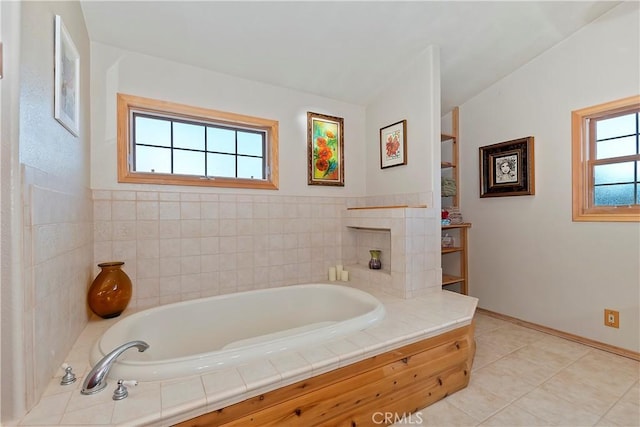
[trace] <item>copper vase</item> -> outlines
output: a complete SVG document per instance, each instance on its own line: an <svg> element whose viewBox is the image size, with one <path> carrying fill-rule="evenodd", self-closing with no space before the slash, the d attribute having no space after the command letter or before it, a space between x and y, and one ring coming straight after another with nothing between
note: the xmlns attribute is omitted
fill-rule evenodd
<svg viewBox="0 0 640 427"><path fill-rule="evenodd" d="M124 262L117 261L97 264L102 269L96 277L89 288L87 300L89 306L94 313L105 319L119 316L127 306L132 296L132 283L129 277L122 269Z"/></svg>

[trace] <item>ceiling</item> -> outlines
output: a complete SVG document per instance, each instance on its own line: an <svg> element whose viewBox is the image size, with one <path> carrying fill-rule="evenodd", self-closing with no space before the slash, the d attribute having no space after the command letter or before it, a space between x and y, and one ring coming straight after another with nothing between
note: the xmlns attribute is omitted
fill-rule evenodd
<svg viewBox="0 0 640 427"><path fill-rule="evenodd" d="M461 104L618 4L606 1L541 1L537 2L423 1L328 1L324 2L302 1L195 1L88 1L81 2L90 39L99 42L231 75L363 105L373 98L389 78L393 76L428 46L435 45L440 48L442 108L443 114Z"/></svg>

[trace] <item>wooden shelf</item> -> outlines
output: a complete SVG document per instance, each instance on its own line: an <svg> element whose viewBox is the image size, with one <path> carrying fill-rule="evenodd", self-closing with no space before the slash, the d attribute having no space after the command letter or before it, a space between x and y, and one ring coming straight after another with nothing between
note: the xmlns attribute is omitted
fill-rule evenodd
<svg viewBox="0 0 640 427"><path fill-rule="evenodd" d="M442 280L442 284L443 286L452 284L457 283L465 282L466 279L462 277L453 275L443 274Z"/></svg>
<svg viewBox="0 0 640 427"><path fill-rule="evenodd" d="M455 135L443 133L441 135L441 142L452 140L455 142L457 138Z"/></svg>
<svg viewBox="0 0 640 427"><path fill-rule="evenodd" d="M460 247L442 247L441 250L442 254L458 252L460 252L464 250L464 248Z"/></svg>
<svg viewBox="0 0 640 427"><path fill-rule="evenodd" d="M441 228L442 229L444 230L449 229L466 228L469 228L473 225L470 223L462 223L460 224L456 224L442 225Z"/></svg>
<svg viewBox="0 0 640 427"><path fill-rule="evenodd" d="M468 230L472 227L470 223L442 225L441 229L444 236L446 230L453 239L455 246L441 248L442 264L443 270L442 285L445 286L458 283L460 293L468 295L468 287L467 253L468 245ZM451 133L441 133L442 149L445 161L441 161L442 176L451 179L455 182L457 191L453 196L442 196L442 207L450 206L459 207L460 184L458 163L459 159L459 110L457 106L452 112L452 120ZM447 274L444 270L454 274Z"/></svg>

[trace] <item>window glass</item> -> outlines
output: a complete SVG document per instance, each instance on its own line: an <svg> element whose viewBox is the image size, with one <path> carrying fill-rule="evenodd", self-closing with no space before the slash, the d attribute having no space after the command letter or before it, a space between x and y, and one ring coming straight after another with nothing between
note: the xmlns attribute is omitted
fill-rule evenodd
<svg viewBox="0 0 640 427"><path fill-rule="evenodd" d="M574 221L595 221L640 222L640 135L639 131L640 105L640 96L634 95L629 97L572 111L572 217Z"/></svg>
<svg viewBox="0 0 640 427"><path fill-rule="evenodd" d="M615 183L625 183L634 182L634 162L626 162L624 163L620 163L601 165L596 165L594 169L594 184L597 185Z"/></svg>
<svg viewBox="0 0 640 427"><path fill-rule="evenodd" d="M135 163L135 171L140 172L171 173L171 152L170 148L154 147L138 146L136 150Z"/></svg>
<svg viewBox="0 0 640 427"><path fill-rule="evenodd" d="M238 142L238 154L240 154L263 157L263 134L244 132L238 132L237 138Z"/></svg>
<svg viewBox="0 0 640 427"><path fill-rule="evenodd" d="M630 114L608 119L598 120L596 126L596 139L600 140L617 137L631 135L636 133L636 114Z"/></svg>
<svg viewBox="0 0 640 427"><path fill-rule="evenodd" d="M118 182L145 184L179 185L278 190L278 121L262 118L157 100L118 93L117 98L117 166ZM217 179L202 179L203 175Z"/></svg>
<svg viewBox="0 0 640 427"><path fill-rule="evenodd" d="M634 204L634 184L617 184L615 185L594 186L594 190L595 206L611 206L630 205Z"/></svg>
<svg viewBox="0 0 640 427"><path fill-rule="evenodd" d="M603 159L623 156L632 155L637 153L636 137L632 136L614 139L609 139L602 141L596 141L596 159Z"/></svg>
<svg viewBox="0 0 640 427"><path fill-rule="evenodd" d="M238 177L244 178L255 179L262 179L263 163L261 158L252 157L248 157L238 156Z"/></svg>
<svg viewBox="0 0 640 427"><path fill-rule="evenodd" d="M210 153L207 154L208 176L225 177L236 177L236 170L235 155L220 154Z"/></svg>
<svg viewBox="0 0 640 427"><path fill-rule="evenodd" d="M235 153L236 148L235 145L235 131L227 129L212 127L207 127L207 133L208 151L212 151L222 153Z"/></svg>
<svg viewBox="0 0 640 427"><path fill-rule="evenodd" d="M144 144L149 145L170 147L171 143L171 122L163 119L159 119L136 116L135 123L135 139L137 144Z"/></svg>
<svg viewBox="0 0 640 427"><path fill-rule="evenodd" d="M182 150L175 149L174 152L174 157L173 161L174 165L173 169L173 173L176 174L203 176L205 175L205 157L203 152Z"/></svg>
<svg viewBox="0 0 640 427"><path fill-rule="evenodd" d="M205 150L205 126L178 122L173 122L173 135L174 147L179 148L183 148L197 150Z"/></svg>

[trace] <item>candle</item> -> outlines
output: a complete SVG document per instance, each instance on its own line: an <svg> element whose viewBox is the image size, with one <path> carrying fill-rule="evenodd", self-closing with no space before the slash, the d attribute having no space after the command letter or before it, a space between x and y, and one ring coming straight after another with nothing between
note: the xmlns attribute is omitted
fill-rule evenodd
<svg viewBox="0 0 640 427"><path fill-rule="evenodd" d="M349 278L348 271L344 270L342 270L341 273L341 281L345 281L345 282L349 280Z"/></svg>
<svg viewBox="0 0 640 427"><path fill-rule="evenodd" d="M341 264L337 264L336 267L337 278L339 278L341 277L341 273L343 270L343 265Z"/></svg>
<svg viewBox="0 0 640 427"><path fill-rule="evenodd" d="M336 281L337 275L336 268L334 267L330 267L329 270L329 281Z"/></svg>

